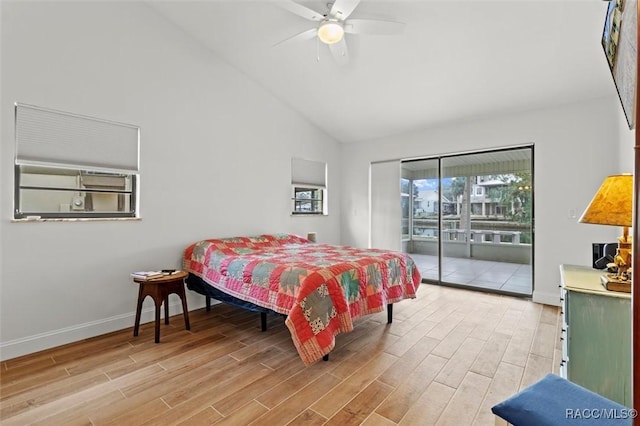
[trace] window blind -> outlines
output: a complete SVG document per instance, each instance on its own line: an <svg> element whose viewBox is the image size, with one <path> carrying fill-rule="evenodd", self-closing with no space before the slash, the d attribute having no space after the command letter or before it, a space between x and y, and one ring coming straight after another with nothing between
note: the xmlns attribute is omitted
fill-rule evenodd
<svg viewBox="0 0 640 426"><path fill-rule="evenodd" d="M311 185L326 188L326 163L317 161L306 160L297 158L292 158L292 166L291 183L297 185Z"/></svg>
<svg viewBox="0 0 640 426"><path fill-rule="evenodd" d="M134 126L22 104L16 104L15 126L16 130L16 163L26 165L54 165L79 169L92 169L131 173L137 173L139 169L139 128Z"/></svg>

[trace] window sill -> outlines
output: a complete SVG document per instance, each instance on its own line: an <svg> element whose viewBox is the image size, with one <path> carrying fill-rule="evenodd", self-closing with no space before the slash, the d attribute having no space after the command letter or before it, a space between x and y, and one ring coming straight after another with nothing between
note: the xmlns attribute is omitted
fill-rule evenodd
<svg viewBox="0 0 640 426"><path fill-rule="evenodd" d="M11 223L22 223L45 222L82 222L115 221L141 221L142 218L125 217L127 218L33 218L15 219L11 219Z"/></svg>
<svg viewBox="0 0 640 426"><path fill-rule="evenodd" d="M329 214L325 214L301 213L290 213L290 216L293 217L327 217L328 215Z"/></svg>

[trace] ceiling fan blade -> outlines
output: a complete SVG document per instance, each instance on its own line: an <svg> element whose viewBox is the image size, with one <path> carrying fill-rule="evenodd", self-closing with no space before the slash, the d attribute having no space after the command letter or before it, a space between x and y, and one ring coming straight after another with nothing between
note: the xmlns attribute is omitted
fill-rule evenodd
<svg viewBox="0 0 640 426"><path fill-rule="evenodd" d="M330 10L329 14L334 17L340 20L344 20L348 18L360 2L362 0L335 0Z"/></svg>
<svg viewBox="0 0 640 426"><path fill-rule="evenodd" d="M311 28L300 33L296 34L277 43L272 46L274 47L286 43L297 41L304 41L309 40L317 36L317 28Z"/></svg>
<svg viewBox="0 0 640 426"><path fill-rule="evenodd" d="M332 55L335 61L340 65L346 65L349 61L349 56L347 46L344 38L336 43L328 45Z"/></svg>
<svg viewBox="0 0 640 426"><path fill-rule="evenodd" d="M404 30L405 24L400 22L376 20L362 19L350 19L344 22L344 30L346 33L359 34L368 34L391 35L401 34Z"/></svg>
<svg viewBox="0 0 640 426"><path fill-rule="evenodd" d="M323 14L315 11L297 3L291 0L285 0L283 1L278 1L277 4L284 9L289 11L297 15L309 20L318 22L325 18L324 17Z"/></svg>

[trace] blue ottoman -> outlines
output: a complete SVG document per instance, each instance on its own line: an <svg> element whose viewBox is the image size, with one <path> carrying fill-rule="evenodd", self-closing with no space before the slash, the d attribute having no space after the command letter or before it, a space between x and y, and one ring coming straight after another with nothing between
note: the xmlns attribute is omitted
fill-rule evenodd
<svg viewBox="0 0 640 426"><path fill-rule="evenodd" d="M592 426L609 425L615 426L632 425L632 418L636 416L636 411L605 398L589 390L553 374L548 374L542 379L502 402L492 407L492 412L515 426L553 426L568 425L573 426L588 425Z"/></svg>

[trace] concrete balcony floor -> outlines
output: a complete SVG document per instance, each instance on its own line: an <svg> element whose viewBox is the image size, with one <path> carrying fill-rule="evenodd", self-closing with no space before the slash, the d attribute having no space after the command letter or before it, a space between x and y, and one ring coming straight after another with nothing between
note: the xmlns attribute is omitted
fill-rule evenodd
<svg viewBox="0 0 640 426"><path fill-rule="evenodd" d="M456 286L485 291L527 297L532 296L532 265L527 265L495 261L478 260L461 258L443 257L442 262L442 284ZM423 279L437 283L440 278L438 272L438 256L409 253L418 267Z"/></svg>

